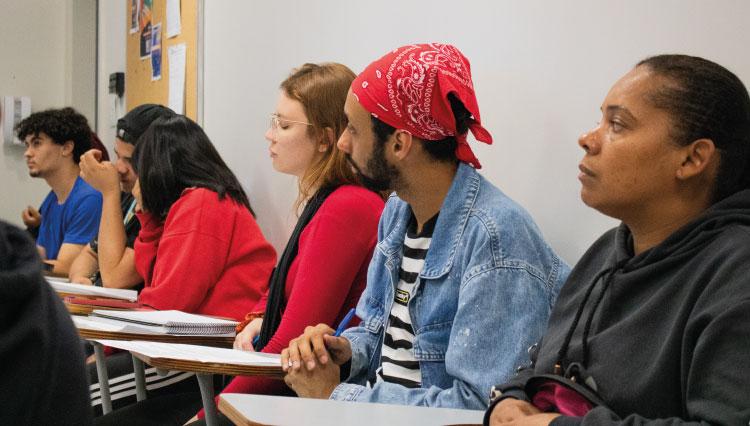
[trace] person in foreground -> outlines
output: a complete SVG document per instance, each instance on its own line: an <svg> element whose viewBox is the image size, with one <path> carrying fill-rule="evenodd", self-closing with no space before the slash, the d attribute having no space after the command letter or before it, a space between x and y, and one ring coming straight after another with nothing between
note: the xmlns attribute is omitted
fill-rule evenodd
<svg viewBox="0 0 750 426"><path fill-rule="evenodd" d="M338 143L365 184L375 190L394 189L379 223L378 242L368 273L367 286L356 309L362 323L338 337L327 323L308 328L282 352L282 367L287 371L286 382L299 396L413 405L480 409L487 408L486 396L494 382L508 378L522 360L527 348L542 335L556 295L569 270L548 246L528 214L475 171L480 165L465 139L469 130L481 141L491 143L491 136L481 125L468 61L453 45L422 44L400 47L367 67L352 84L344 108L349 123Z"/></svg>
<svg viewBox="0 0 750 426"><path fill-rule="evenodd" d="M31 177L43 178L51 189L38 211L29 205L22 213L22 221L31 229L39 227L36 243L43 259L48 260L54 275L66 276L73 261L83 248L98 232L102 206L102 195L80 178L79 160L82 154L91 148L92 133L86 118L71 107L59 109L50 109L34 113L20 122L15 129L19 139L23 140L26 147L24 154Z"/></svg>
<svg viewBox="0 0 750 426"><path fill-rule="evenodd" d="M93 421L84 371L84 359L78 335L68 313L59 297L45 281L42 275L42 264L35 248L34 243L26 232L0 220L0 320L3 324L0 334L0 425L89 425Z"/></svg>
<svg viewBox="0 0 750 426"><path fill-rule="evenodd" d="M529 425L702 424L747 425L750 416L750 258L750 98L741 81L725 68L701 58L679 55L660 55L645 59L612 86L603 103L601 124L578 139L586 154L580 164L581 198L587 205L622 221L620 226L602 235L581 258L560 294L544 338L532 358L532 365L498 388L484 421L492 425Z"/></svg>
<svg viewBox="0 0 750 426"><path fill-rule="evenodd" d="M134 244L140 230L140 224L135 215L135 200L131 193L137 177L132 167L132 155L139 137L156 118L174 115L173 111L166 107L154 104L144 104L133 109L117 121L117 134L114 144L117 161L112 164L102 157L103 151L91 150L82 155L80 163L81 177L103 195L102 213L98 235L81 252L70 267L69 277L72 282L119 288L132 288L144 282L135 268L134 255Z"/></svg>

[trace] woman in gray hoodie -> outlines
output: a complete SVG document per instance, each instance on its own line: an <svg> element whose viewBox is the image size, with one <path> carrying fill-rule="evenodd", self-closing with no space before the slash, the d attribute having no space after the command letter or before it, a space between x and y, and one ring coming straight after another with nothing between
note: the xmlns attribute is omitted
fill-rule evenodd
<svg viewBox="0 0 750 426"><path fill-rule="evenodd" d="M666 425L699 424L747 425L750 418L750 180L750 96L740 80L726 69L705 59L680 55L661 55L645 59L614 85L603 102L601 124L580 137L579 144L586 152L580 165L581 197L586 204L623 223L597 240L575 267L561 291L541 344L532 350L532 365L520 371L510 382L496 387L485 423L528 425Z"/></svg>

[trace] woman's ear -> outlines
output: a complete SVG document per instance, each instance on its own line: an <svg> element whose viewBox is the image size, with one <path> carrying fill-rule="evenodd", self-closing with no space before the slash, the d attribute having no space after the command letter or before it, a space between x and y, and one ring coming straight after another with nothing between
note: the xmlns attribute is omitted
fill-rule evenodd
<svg viewBox="0 0 750 426"><path fill-rule="evenodd" d="M683 162L677 170L676 175L678 179L686 180L702 174L708 171L711 172L712 165L717 162L718 158L717 150L712 140L703 138L705 139L699 139L686 146L684 151L685 155Z"/></svg>

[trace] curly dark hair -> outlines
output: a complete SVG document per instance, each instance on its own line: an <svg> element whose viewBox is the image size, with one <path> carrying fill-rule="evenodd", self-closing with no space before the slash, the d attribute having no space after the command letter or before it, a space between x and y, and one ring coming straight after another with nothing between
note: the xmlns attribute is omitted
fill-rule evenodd
<svg viewBox="0 0 750 426"><path fill-rule="evenodd" d="M50 137L56 144L63 145L68 141L74 142L73 159L76 164L79 162L81 155L92 147L92 131L86 118L71 107L66 107L61 109L49 109L31 114L17 125L15 129L19 139L24 140L27 136L32 135L36 136L43 133Z"/></svg>

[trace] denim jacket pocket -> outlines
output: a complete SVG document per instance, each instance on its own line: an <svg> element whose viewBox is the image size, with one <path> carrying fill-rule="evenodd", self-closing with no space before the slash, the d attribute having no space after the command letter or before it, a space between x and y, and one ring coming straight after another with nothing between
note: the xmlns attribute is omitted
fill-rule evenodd
<svg viewBox="0 0 750 426"><path fill-rule="evenodd" d="M368 295L366 301L367 319L360 325L369 332L375 334L379 333L384 325L384 307L378 300Z"/></svg>
<svg viewBox="0 0 750 426"><path fill-rule="evenodd" d="M428 325L420 328L416 331L415 339L413 345L414 357L419 361L440 361L444 362L453 322L449 321L441 323Z"/></svg>

